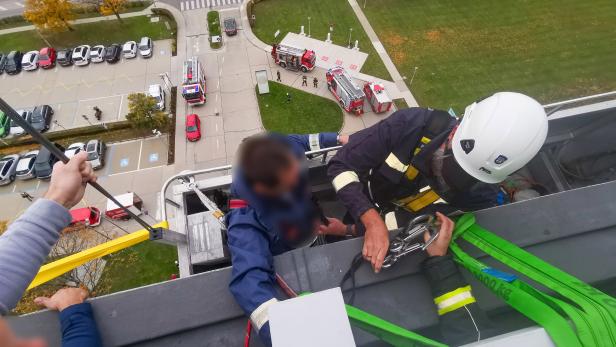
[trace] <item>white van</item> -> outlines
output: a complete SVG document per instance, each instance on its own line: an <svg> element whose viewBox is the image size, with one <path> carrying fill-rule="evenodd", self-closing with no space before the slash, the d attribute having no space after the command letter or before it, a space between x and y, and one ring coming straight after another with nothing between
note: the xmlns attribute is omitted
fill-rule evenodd
<svg viewBox="0 0 616 347"><path fill-rule="evenodd" d="M165 108L165 93L161 85L159 84L152 84L154 85L150 85L147 94L148 95L155 98L157 102L157 106L159 110L164 110Z"/></svg>

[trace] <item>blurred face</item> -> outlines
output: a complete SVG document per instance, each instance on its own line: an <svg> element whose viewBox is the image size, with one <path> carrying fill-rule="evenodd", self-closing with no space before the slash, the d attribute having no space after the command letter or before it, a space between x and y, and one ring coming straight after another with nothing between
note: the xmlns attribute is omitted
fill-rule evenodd
<svg viewBox="0 0 616 347"><path fill-rule="evenodd" d="M279 197L285 194L292 192L294 188L298 185L300 178L301 170L301 166L299 162L294 156L291 161L291 165L287 168L280 171L278 175L278 179L279 183L276 187L268 187L264 185L259 183L255 184L254 190L259 194L264 195L270 197Z"/></svg>
<svg viewBox="0 0 616 347"><path fill-rule="evenodd" d="M46 342L39 338L34 338L24 339L16 337L12 332L6 323L4 319L0 318L0 346L5 347L47 347Z"/></svg>

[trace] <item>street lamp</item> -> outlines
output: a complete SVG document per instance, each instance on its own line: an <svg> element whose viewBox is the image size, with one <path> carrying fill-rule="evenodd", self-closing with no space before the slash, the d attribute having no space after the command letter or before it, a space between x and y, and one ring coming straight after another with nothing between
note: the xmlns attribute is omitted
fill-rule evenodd
<svg viewBox="0 0 616 347"><path fill-rule="evenodd" d="M410 82L409 83L409 88L412 85L414 78L417 72L418 68L416 65L414 68L414 71Z"/></svg>
<svg viewBox="0 0 616 347"><path fill-rule="evenodd" d="M66 128L65 128L56 120L54 120L53 123L58 127L63 128L61 129L66 130Z"/></svg>
<svg viewBox="0 0 616 347"><path fill-rule="evenodd" d="M308 37L311 37L311 17L308 17L309 26L308 31Z"/></svg>
<svg viewBox="0 0 616 347"><path fill-rule="evenodd" d="M349 28L349 33L348 48L351 48L351 40L353 28Z"/></svg>

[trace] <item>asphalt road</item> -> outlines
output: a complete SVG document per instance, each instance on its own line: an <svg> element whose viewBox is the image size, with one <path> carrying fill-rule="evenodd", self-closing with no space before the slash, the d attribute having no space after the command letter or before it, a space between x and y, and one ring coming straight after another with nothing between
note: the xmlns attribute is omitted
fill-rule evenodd
<svg viewBox="0 0 616 347"><path fill-rule="evenodd" d="M0 0L0 18L8 17L12 16L19 15L23 13L24 5L24 0Z"/></svg>

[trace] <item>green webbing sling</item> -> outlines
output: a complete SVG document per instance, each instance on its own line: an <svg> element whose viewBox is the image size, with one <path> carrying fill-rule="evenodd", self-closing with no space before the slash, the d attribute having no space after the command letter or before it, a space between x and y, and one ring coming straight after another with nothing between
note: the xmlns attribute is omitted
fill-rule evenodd
<svg viewBox="0 0 616 347"><path fill-rule="evenodd" d="M453 239L462 238L496 259L534 281L556 292L561 298L557 298L543 293L516 277L494 270L466 254L454 241L450 247L457 261L465 267L497 295L517 310L545 328L554 341L559 346L616 346L616 300L538 258L475 224L474 216L467 214L458 219Z"/></svg>

